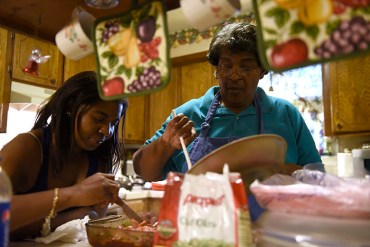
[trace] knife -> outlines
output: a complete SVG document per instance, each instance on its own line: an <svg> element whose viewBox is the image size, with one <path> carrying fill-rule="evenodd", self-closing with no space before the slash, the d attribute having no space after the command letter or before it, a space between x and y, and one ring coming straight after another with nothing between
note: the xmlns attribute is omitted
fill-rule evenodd
<svg viewBox="0 0 370 247"><path fill-rule="evenodd" d="M128 218L133 219L139 223L143 222L143 219L128 205L127 204L123 199L122 201L122 205L120 205L124 213Z"/></svg>

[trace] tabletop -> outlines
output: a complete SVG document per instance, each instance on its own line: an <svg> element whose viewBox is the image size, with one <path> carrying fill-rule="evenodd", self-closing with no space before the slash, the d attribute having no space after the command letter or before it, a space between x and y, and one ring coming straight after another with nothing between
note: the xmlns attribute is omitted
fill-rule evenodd
<svg viewBox="0 0 370 247"><path fill-rule="evenodd" d="M82 241L75 243L68 243L59 241L53 242L49 244L38 243L33 241L29 241L11 242L9 243L9 247L91 247L87 240L86 241Z"/></svg>

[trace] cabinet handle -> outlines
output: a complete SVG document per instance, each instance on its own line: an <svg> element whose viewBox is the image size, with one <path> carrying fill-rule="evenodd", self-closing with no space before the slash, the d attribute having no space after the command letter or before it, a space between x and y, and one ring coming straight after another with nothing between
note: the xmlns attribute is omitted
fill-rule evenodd
<svg viewBox="0 0 370 247"><path fill-rule="evenodd" d="M56 80L55 79L51 79L50 82L53 86L54 85L56 84Z"/></svg>
<svg viewBox="0 0 370 247"><path fill-rule="evenodd" d="M344 126L340 123L337 123L336 125L337 129L342 129L343 127Z"/></svg>

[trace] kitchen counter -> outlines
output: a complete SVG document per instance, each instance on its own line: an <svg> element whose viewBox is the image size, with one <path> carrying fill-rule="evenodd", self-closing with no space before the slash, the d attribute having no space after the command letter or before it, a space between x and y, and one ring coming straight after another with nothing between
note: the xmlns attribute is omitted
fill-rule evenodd
<svg viewBox="0 0 370 247"><path fill-rule="evenodd" d="M38 243L31 241L12 242L9 243L9 247L91 247L87 240L86 241L82 241L77 243L68 243L59 241L53 242L49 244Z"/></svg>
<svg viewBox="0 0 370 247"><path fill-rule="evenodd" d="M164 195L164 191L148 190L137 190L129 191L123 188L121 188L119 192L119 196L135 211L139 213L142 212L153 212L159 215L160 205L161 201ZM109 206L107 215L116 214L123 214L122 209L118 205L114 204Z"/></svg>

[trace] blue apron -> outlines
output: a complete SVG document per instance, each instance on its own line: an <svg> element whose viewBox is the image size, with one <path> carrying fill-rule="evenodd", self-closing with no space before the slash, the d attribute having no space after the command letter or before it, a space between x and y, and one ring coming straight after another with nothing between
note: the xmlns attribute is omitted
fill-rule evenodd
<svg viewBox="0 0 370 247"><path fill-rule="evenodd" d="M208 154L212 151L224 145L240 138L241 137L226 137L222 138L216 137L209 137L208 132L210 128L210 124L212 121L217 109L219 106L221 97L220 92L217 92L209 107L205 121L201 125L201 130L199 136L195 139L192 147L189 152L190 159L192 164L194 164L203 157ZM248 195L248 202L252 221L255 221L258 217L264 210L259 205L256 201L254 195ZM258 95L255 93L254 101L254 105L256 109L257 116L259 129L259 133L261 134L265 133L263 121L262 106ZM185 172L187 171L187 163L184 164Z"/></svg>

